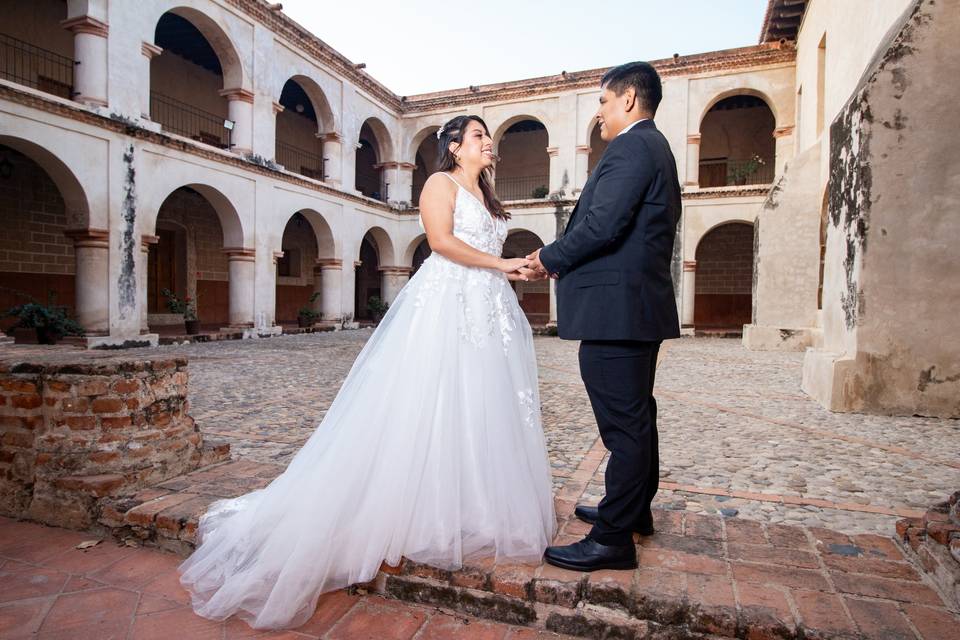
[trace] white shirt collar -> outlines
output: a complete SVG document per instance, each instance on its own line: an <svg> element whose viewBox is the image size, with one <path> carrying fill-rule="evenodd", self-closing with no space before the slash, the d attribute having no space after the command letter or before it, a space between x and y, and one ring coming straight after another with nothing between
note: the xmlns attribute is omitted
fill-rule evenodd
<svg viewBox="0 0 960 640"><path fill-rule="evenodd" d="M630 130L631 128L640 122L642 122L646 120L649 120L649 118L644 118L640 119L633 122L627 126L620 132L617 134L618 136L623 134Z"/></svg>

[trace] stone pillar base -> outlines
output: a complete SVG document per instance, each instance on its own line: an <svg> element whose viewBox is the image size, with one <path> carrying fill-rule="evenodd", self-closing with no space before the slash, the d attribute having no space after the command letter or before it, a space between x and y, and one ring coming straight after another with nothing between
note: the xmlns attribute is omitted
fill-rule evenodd
<svg viewBox="0 0 960 640"><path fill-rule="evenodd" d="M840 354L812 349L808 349L804 357L801 387L805 393L829 410L837 412L848 412L858 410L851 397L851 390L847 383L855 368L855 361Z"/></svg>
<svg viewBox="0 0 960 640"><path fill-rule="evenodd" d="M159 342L159 334L155 333L143 333L135 336L103 335L105 336L85 335L86 345L88 349L102 349L131 348L144 347L148 346L153 347L158 346Z"/></svg>
<svg viewBox="0 0 960 640"><path fill-rule="evenodd" d="M822 330L816 327L798 328L784 328L752 324L743 325L742 343L744 347L751 350L766 351L803 351L810 347L819 348L822 344Z"/></svg>

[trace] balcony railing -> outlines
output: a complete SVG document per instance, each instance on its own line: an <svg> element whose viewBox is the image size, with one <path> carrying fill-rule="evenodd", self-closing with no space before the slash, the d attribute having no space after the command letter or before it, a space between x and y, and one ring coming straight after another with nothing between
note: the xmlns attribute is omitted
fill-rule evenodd
<svg viewBox="0 0 960 640"><path fill-rule="evenodd" d="M496 177L496 194L502 201L541 198L545 198L547 194L549 176Z"/></svg>
<svg viewBox="0 0 960 640"><path fill-rule="evenodd" d="M710 188L741 185L762 185L771 184L775 177L775 162L773 158L759 160L754 159L740 160L729 159L709 160L701 161L699 165L699 187L704 188Z"/></svg>
<svg viewBox="0 0 960 640"><path fill-rule="evenodd" d="M0 77L36 89L68 99L72 98L74 78L74 63L73 59L36 46L4 34L0 34Z"/></svg>
<svg viewBox="0 0 960 640"><path fill-rule="evenodd" d="M163 129L204 143L228 149L230 132L224 125L225 118L164 95L152 92L150 98L150 116L152 120L160 123Z"/></svg>
<svg viewBox="0 0 960 640"><path fill-rule="evenodd" d="M276 147L276 161L288 170L310 178L324 181L324 160L320 154L285 143L278 141Z"/></svg>

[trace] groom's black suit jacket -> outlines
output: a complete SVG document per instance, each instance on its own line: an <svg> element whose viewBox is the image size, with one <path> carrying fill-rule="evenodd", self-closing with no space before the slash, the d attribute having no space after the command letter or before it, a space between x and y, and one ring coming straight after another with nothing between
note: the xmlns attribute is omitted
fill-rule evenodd
<svg viewBox="0 0 960 640"><path fill-rule="evenodd" d="M611 141L584 187L561 238L540 250L540 259L549 272L559 274L557 285L558 333L563 339L658 341L679 336L679 323L670 268L675 234L681 213L680 189L675 160L667 141L651 120L644 120Z"/></svg>

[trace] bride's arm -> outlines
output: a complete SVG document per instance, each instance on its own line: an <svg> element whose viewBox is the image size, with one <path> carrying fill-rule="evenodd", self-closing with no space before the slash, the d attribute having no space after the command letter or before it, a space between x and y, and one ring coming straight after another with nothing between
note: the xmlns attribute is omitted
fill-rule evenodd
<svg viewBox="0 0 960 640"><path fill-rule="evenodd" d="M506 259L478 250L453 235L453 214L457 187L451 181L434 174L426 182L422 190L419 202L420 213L430 249L450 260L466 266L496 269L506 273L513 273L529 265L530 261L524 258Z"/></svg>

